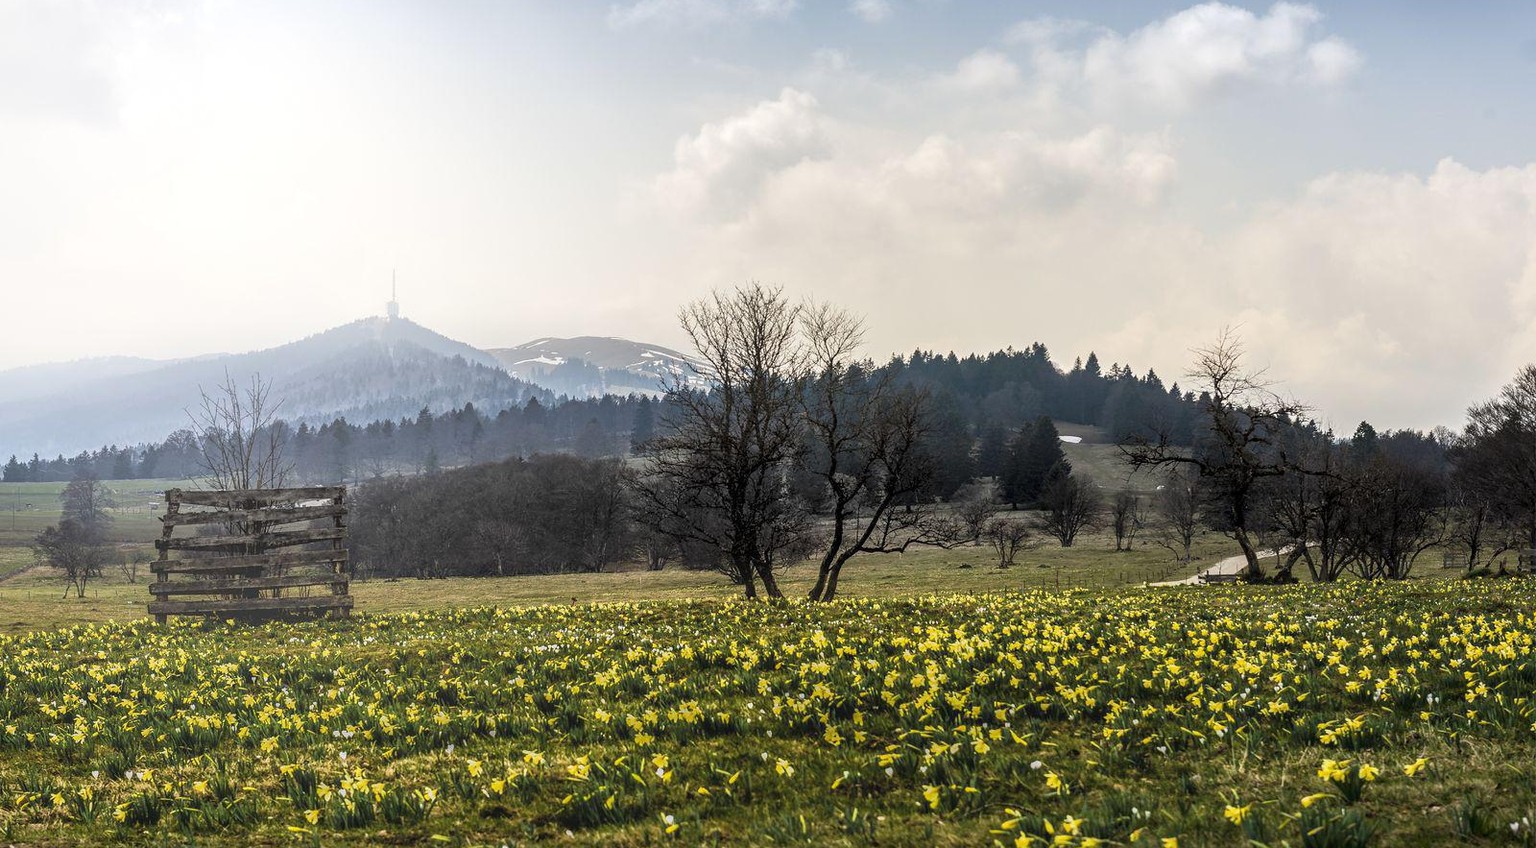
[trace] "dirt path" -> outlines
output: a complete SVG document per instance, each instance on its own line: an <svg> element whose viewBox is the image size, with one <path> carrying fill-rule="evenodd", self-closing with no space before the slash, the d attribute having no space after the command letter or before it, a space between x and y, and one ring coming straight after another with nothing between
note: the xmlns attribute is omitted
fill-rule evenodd
<svg viewBox="0 0 1536 848"><path fill-rule="evenodd" d="M1192 585L1201 583L1200 578L1205 575L1233 575L1241 573L1247 566L1246 558L1241 554L1221 560L1211 567L1202 570L1196 574L1184 579L1147 584L1152 587L1167 586ZM1264 551L1259 553L1260 558L1275 556L1275 551Z"/></svg>

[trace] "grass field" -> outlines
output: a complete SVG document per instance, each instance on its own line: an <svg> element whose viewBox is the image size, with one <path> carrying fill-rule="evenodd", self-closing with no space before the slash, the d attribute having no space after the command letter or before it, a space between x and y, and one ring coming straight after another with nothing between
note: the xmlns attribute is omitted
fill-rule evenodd
<svg viewBox="0 0 1536 848"><path fill-rule="evenodd" d="M38 532L59 521L60 509L59 496L66 484L61 482L46 483L0 483L0 547L28 545ZM147 480L103 481L102 485L110 492L117 506L108 512L114 518L108 540L123 543L144 543L158 536L160 528L158 518L164 511L164 503L160 496L166 488L192 485L189 480Z"/></svg>
<svg viewBox="0 0 1536 848"><path fill-rule="evenodd" d="M846 569L839 603L745 604L718 574L674 570L473 579L356 581L358 617L251 627L183 621L162 629L143 619L148 590L113 568L82 600L62 600L62 583L24 547L0 545L0 844L245 844L656 845L660 844L1294 846L1536 844L1536 659L1536 580L1454 580L1427 566L1409 583L1147 589L1144 583L1185 576L1236 551L1215 533L1199 538L1195 562L1184 566L1147 540L1120 554L1104 534L1026 551L1004 571L986 546L859 557ZM141 545L159 530L149 510L118 522L119 537ZM805 563L787 569L780 583L791 598L803 597L815 574ZM1082 444L1073 462L1108 461L1107 445Z"/></svg>
<svg viewBox="0 0 1536 848"><path fill-rule="evenodd" d="M988 547L966 547L949 550L919 549L902 555L862 555L846 568L841 591L853 597L891 597L933 592L987 592L1032 587L1107 587L1132 585L1184 576L1236 551L1231 541L1212 533L1200 538L1193 565L1179 565L1166 550L1147 543L1129 552L1113 553L1110 538L1092 535L1067 550L1052 544L1018 554L1015 567L1000 571ZM577 603L666 599L729 599L741 592L714 573L669 569L659 572L638 571L499 578L454 578L438 580L363 581L352 584L359 609L371 612L399 612L460 606ZM129 584L117 569L108 569L105 580L91 584L86 600L62 600L63 585L52 571L43 567L0 583L0 633L15 633L85 622L129 621L144 616L148 592L143 582ZM781 582L787 596L804 596L815 579L812 564L792 565ZM17 567L33 565L29 549L0 547L0 569L13 560Z"/></svg>
<svg viewBox="0 0 1536 848"><path fill-rule="evenodd" d="M568 844L1065 845L1358 845L1531 844L1524 820L1536 813L1536 738L1535 581L1438 581L1386 585L1063 590L845 600L829 605L690 601L450 609L262 627L134 622L0 636L0 842L31 844Z"/></svg>

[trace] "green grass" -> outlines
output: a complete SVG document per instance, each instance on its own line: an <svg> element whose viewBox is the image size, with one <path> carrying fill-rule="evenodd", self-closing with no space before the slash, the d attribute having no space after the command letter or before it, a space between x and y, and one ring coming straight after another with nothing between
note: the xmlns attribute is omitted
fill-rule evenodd
<svg viewBox="0 0 1536 848"><path fill-rule="evenodd" d="M158 536L160 528L158 518L164 511L164 503L160 495L166 488L190 486L190 480L151 479L147 480L102 481L117 506L109 510L114 522L108 538L117 543L142 543ZM59 495L67 484L60 482L45 483L0 483L0 547L26 545L47 526L57 524L60 516Z"/></svg>
<svg viewBox="0 0 1536 848"><path fill-rule="evenodd" d="M1536 580L1488 580L1275 587L1110 588L850 599L828 605L687 601L451 609L255 627L189 623L93 625L0 638L0 843L266 845L448 844L961 846L1011 844L1195 846L1530 844L1508 825L1536 811L1532 704L1536 694Z"/></svg>
<svg viewBox="0 0 1536 848"><path fill-rule="evenodd" d="M1237 550L1230 541L1213 533L1200 538L1193 565L1181 565L1165 550L1146 543L1129 552L1114 553L1112 539L1102 534L1083 538L1073 548L1061 548L1053 542L1019 554L1012 569L999 570L990 547L968 546L949 550L916 549L905 554L874 554L857 556L844 570L840 591L848 597L894 597L936 592L989 592L1031 587L1063 588L1128 586L1186 576ZM669 599L729 599L741 592L718 574L670 568L657 572L634 570L601 573L482 578L367 580L352 584L360 611L395 612L487 605L513 606ZM110 567L103 580L89 584L87 599L62 599L63 584L54 571L44 567L0 583L0 633L16 633L83 622L127 621L146 615L148 568L141 565L139 583L128 583L119 569ZM792 597L805 596L815 579L813 563L791 565L781 580L783 592ZM29 549L0 547L0 571L13 561L17 568L33 565Z"/></svg>
<svg viewBox="0 0 1536 848"><path fill-rule="evenodd" d="M1055 422L1061 436L1077 436L1082 439L1081 443L1062 443L1063 450L1075 473L1087 475L1102 487L1108 495L1126 487L1142 495L1150 495L1166 477L1166 471L1144 470L1133 474L1131 468L1124 462L1122 452L1101 427L1066 422Z"/></svg>

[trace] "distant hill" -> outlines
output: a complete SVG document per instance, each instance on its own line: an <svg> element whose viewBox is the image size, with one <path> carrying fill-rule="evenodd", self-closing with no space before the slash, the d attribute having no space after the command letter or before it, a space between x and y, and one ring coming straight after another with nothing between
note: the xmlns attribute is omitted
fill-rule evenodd
<svg viewBox="0 0 1536 848"><path fill-rule="evenodd" d="M274 397L283 399L280 415L290 421L320 423L341 416L361 421L414 416L423 406L437 413L469 403L492 413L537 396L548 402L551 394L505 372L493 356L407 320L374 317L353 322L288 344L260 351L171 362L122 359L94 360L17 369L0 374L0 452L23 454L68 454L109 444L121 445L162 439L173 430L189 425L186 410L199 404L199 387L212 389L229 376L244 384L255 372L272 381Z"/></svg>
<svg viewBox="0 0 1536 848"><path fill-rule="evenodd" d="M666 347L619 338L583 336L571 338L543 338L513 347L488 350L510 374L558 393L574 397L595 397L606 393L661 395L665 382L679 376L693 381L701 364L696 358Z"/></svg>

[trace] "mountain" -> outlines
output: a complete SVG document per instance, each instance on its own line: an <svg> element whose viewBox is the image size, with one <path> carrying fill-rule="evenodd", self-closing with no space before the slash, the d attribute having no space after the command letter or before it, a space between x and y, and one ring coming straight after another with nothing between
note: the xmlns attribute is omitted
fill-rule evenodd
<svg viewBox="0 0 1536 848"><path fill-rule="evenodd" d="M162 439L174 430L189 426L188 410L200 406L200 389L212 390L230 377L243 386L257 373L272 383L271 396L283 401L278 415L295 424L304 421L316 424L341 416L358 422L412 416L425 406L437 413L469 403L489 413L525 404L531 396L550 402L551 394L504 371L495 357L403 318L373 318L359 320L285 345L260 351L169 362L111 359L24 368L0 373L0 453L64 455L109 444L123 445Z"/></svg>
<svg viewBox="0 0 1536 848"><path fill-rule="evenodd" d="M571 338L542 338L514 347L488 350L510 374L558 393L574 397L595 397L606 393L661 395L666 382L678 377L695 382L702 363L696 358L666 347L611 337L582 336Z"/></svg>

